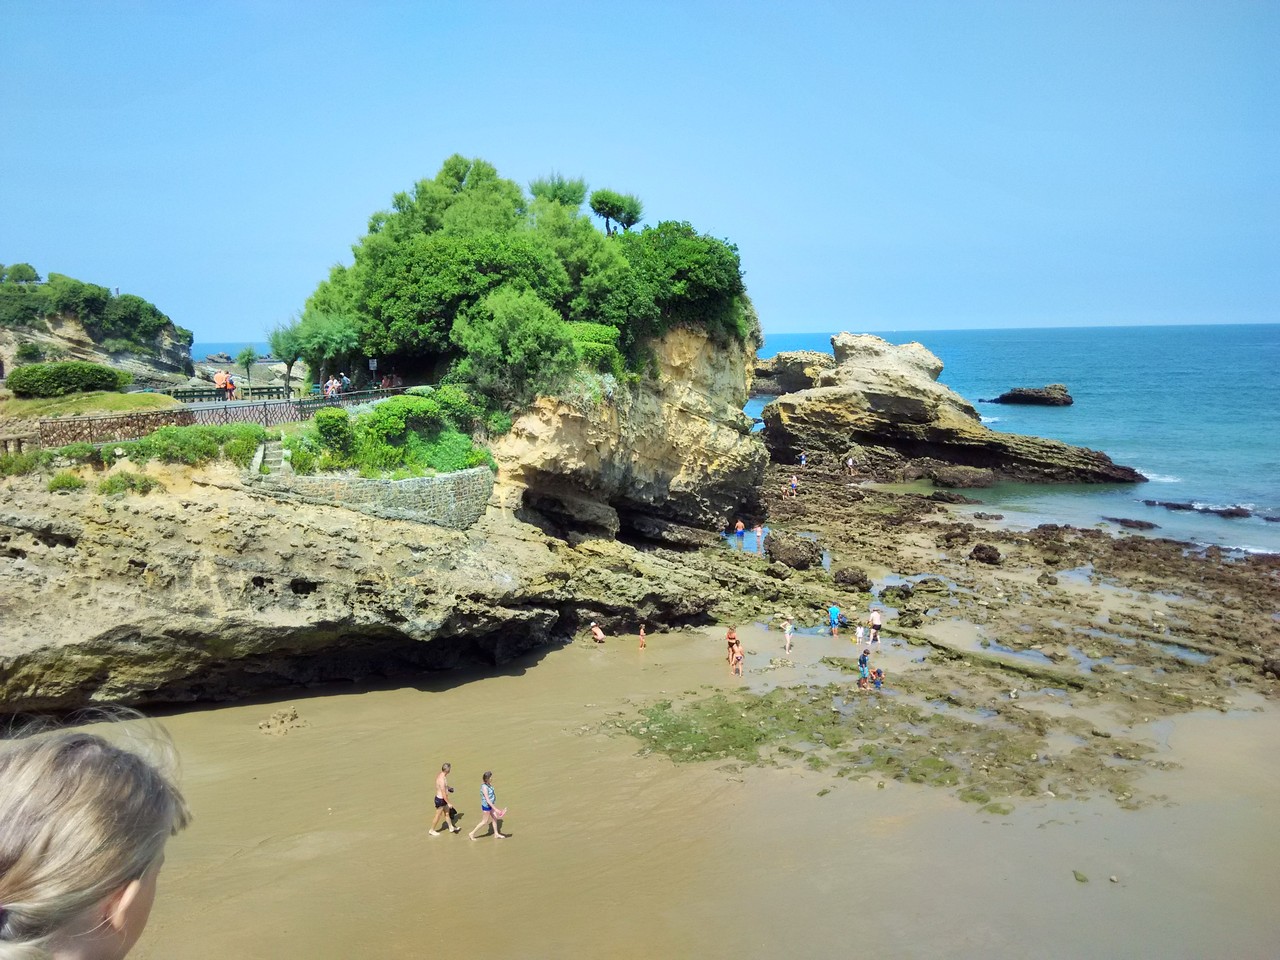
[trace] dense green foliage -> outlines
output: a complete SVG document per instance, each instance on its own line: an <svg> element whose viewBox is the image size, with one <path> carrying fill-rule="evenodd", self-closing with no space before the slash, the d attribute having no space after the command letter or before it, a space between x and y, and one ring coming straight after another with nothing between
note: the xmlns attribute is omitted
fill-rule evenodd
<svg viewBox="0 0 1280 960"><path fill-rule="evenodd" d="M362 357L377 357L383 370L415 371L435 378L448 367L450 378L470 383L494 405L519 405L537 393L554 391L575 363L619 376L645 368L648 341L675 325L702 326L724 341L759 336L745 292L736 248L682 223L666 222L638 231L644 207L636 196L600 189L590 195L590 208L605 221L603 233L581 209L588 191L584 180L553 174L530 183L531 198L487 162L455 155L447 159L436 176L394 196L391 209L372 216L366 233L353 248L354 264L334 266L306 303L304 312L289 328L301 340L297 348L317 376L324 370L363 368ZM591 327L613 330L605 336Z"/></svg>
<svg viewBox="0 0 1280 960"><path fill-rule="evenodd" d="M406 394L382 400L370 410L352 419L344 408L328 408L318 411L311 428L284 440L294 472L304 474L322 470L357 469L362 476L398 478L436 472L449 472L494 462L486 450L476 447L469 434L483 410L458 386L445 385L425 393Z"/></svg>
<svg viewBox="0 0 1280 960"><path fill-rule="evenodd" d="M28 451L30 452L12 454L0 453L0 477L17 476L27 475L48 466L52 458L48 451Z"/></svg>
<svg viewBox="0 0 1280 960"><path fill-rule="evenodd" d="M157 335L172 325L170 319L151 303L133 294L114 295L108 288L55 273L49 275L47 282L42 283L34 268L27 264L17 264L0 270L0 326L31 327L56 314L72 316L79 320L96 342L110 343L112 352L134 351L152 352ZM190 345L193 334L175 326L176 336Z"/></svg>
<svg viewBox="0 0 1280 960"><path fill-rule="evenodd" d="M79 361L55 363L35 363L17 367L8 377L7 386L17 397L58 397L73 393L97 391L121 391L132 381L132 375L103 365Z"/></svg>

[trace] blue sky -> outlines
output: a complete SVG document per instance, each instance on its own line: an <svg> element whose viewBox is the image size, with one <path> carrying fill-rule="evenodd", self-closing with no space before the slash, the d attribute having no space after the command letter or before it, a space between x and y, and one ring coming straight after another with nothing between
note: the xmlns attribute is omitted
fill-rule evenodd
<svg viewBox="0 0 1280 960"><path fill-rule="evenodd" d="M1280 321L1280 5L1273 2L1022 2L726 3L64 3L5 3L0 78L7 110L0 146L0 262L20 261L145 296L203 341L252 340L293 315L333 262L346 262L370 215L455 152L486 158L518 183L555 170L643 198L647 222L678 218L739 245L748 285L767 332Z"/></svg>

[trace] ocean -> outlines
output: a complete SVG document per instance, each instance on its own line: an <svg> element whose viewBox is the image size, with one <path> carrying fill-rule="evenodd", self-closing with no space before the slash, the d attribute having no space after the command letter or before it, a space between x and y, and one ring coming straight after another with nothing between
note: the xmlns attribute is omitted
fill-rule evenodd
<svg viewBox="0 0 1280 960"><path fill-rule="evenodd" d="M192 343L191 352L192 359L197 365L202 363L209 354L224 353L234 357L247 346L252 346L259 355L265 355L270 353L270 345L264 341L205 342L196 342Z"/></svg>
<svg viewBox="0 0 1280 960"><path fill-rule="evenodd" d="M1160 526L1151 534L1253 551L1280 552L1280 522L1265 522L1264 516L1280 517L1280 325L1168 326L876 332L878 336L896 344L919 341L946 365L939 380L973 403L991 429L1051 438L1105 452L1116 462L1134 467L1151 480L1141 485L1043 485L1009 484L964 492L1022 526L1054 521L1089 527L1107 516L1148 520ZM1041 386L1064 382L1076 403L1064 408L999 405L980 402L1016 386ZM830 333L768 335L760 357L802 349L831 352ZM1255 515L1240 519L1143 505L1143 498L1213 507L1243 506ZM758 417L767 399L752 399L747 414Z"/></svg>

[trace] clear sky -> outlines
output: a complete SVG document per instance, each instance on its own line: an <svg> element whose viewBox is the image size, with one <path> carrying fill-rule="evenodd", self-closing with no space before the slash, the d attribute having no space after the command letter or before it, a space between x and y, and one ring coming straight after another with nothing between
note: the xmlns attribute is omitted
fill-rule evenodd
<svg viewBox="0 0 1280 960"><path fill-rule="evenodd" d="M749 288L767 332L1061 325L1280 322L1280 2L882 0L878 2L417 2L6 2L1 3L0 80L5 105L0 144L0 263L20 261L147 297L202 341L254 339L294 314L333 262L346 262L370 215L454 153L483 157L520 184L554 170L643 198L647 222L679 218L739 246Z"/></svg>

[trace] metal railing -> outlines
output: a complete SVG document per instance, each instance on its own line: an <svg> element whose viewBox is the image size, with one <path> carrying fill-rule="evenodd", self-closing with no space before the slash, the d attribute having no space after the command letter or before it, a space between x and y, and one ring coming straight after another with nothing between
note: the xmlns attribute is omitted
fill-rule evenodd
<svg viewBox="0 0 1280 960"><path fill-rule="evenodd" d="M267 428L310 419L319 408L354 405L402 393L403 387L345 393L330 397L315 397L298 400L217 403L207 407L185 407L108 416L42 419L39 423L40 445L47 448L63 446L74 442L105 443L135 439L146 435L163 426L218 425L253 423Z"/></svg>

